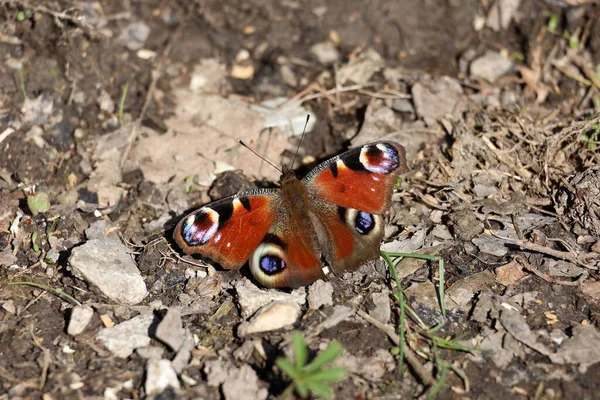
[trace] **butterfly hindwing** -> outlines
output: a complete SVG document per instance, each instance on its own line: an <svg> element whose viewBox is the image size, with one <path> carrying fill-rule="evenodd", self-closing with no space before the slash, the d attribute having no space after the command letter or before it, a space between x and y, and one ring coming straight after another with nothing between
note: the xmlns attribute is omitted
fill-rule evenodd
<svg viewBox="0 0 600 400"><path fill-rule="evenodd" d="M250 270L257 281L266 287L288 287L295 288L312 283L316 280L325 276L322 270L322 263L314 238L307 234L307 231L300 230L285 220L290 216L280 213L278 222L274 224L272 231L267 234L252 255L249 261Z"/></svg>
<svg viewBox="0 0 600 400"><path fill-rule="evenodd" d="M251 255L271 228L275 219L275 209L280 198L276 190L257 190L226 198L209 204L184 217L175 228L174 235L175 240L184 252L188 254L199 254L209 257L227 269L239 268L249 259Z"/></svg>
<svg viewBox="0 0 600 400"><path fill-rule="evenodd" d="M311 209L319 223L316 228L326 240L321 242L321 250L333 272L338 273L355 270L366 261L379 258L379 245L384 234L384 223L382 215L376 214L317 201L317 206Z"/></svg>

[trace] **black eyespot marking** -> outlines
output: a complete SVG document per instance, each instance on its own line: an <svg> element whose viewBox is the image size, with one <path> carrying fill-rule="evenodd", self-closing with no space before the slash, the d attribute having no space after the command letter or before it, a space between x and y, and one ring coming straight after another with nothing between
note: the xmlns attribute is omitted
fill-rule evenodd
<svg viewBox="0 0 600 400"><path fill-rule="evenodd" d="M366 213L368 212L359 211L356 215L354 223L355 224L355 228L360 234L365 235L372 231L375 226L375 221L372 214Z"/></svg>
<svg viewBox="0 0 600 400"><path fill-rule="evenodd" d="M251 205L250 201L248 197L240 197L238 199L243 206L247 211L250 211L251 209Z"/></svg>
<svg viewBox="0 0 600 400"><path fill-rule="evenodd" d="M331 171L334 178L337 178L338 174L338 169L337 162L332 162L329 167Z"/></svg>
<svg viewBox="0 0 600 400"><path fill-rule="evenodd" d="M282 239L275 235L271 233L267 233L261 242L262 243L267 243L272 244L278 247L283 250L286 250L288 246Z"/></svg>
<svg viewBox="0 0 600 400"><path fill-rule="evenodd" d="M280 258L276 256L267 254L260 258L260 268L265 274L270 275L274 275L279 273L283 271L286 267L285 262Z"/></svg>
<svg viewBox="0 0 600 400"><path fill-rule="evenodd" d="M344 207L338 206L337 209L338 214L341 220L345 223L346 221L346 210L348 210Z"/></svg>
<svg viewBox="0 0 600 400"><path fill-rule="evenodd" d="M350 170L358 172L366 172L367 170L360 160L360 156L361 152L356 149L358 151L353 151L349 154L348 154L347 158L344 158L344 165L350 169Z"/></svg>

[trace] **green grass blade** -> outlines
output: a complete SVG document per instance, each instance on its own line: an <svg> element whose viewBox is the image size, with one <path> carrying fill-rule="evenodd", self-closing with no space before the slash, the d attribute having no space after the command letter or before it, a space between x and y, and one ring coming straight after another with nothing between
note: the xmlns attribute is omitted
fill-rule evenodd
<svg viewBox="0 0 600 400"><path fill-rule="evenodd" d="M66 293L60 290L43 284L32 282L23 281L21 282L9 282L8 285L23 285L36 287L47 291L57 295L64 298L68 300L74 304L79 306L82 305L78 300Z"/></svg>
<svg viewBox="0 0 600 400"><path fill-rule="evenodd" d="M440 373L440 377L436 383L427 395L427 398L434 398L443 387L445 385L445 381L447 376L448 368L446 365L442 365L441 368Z"/></svg>
<svg viewBox="0 0 600 400"><path fill-rule="evenodd" d="M457 342L456 343L456 339L450 340L445 339L432 335L427 335L432 341L435 346L446 349L458 351L465 351L469 352L474 351L481 351L481 349L476 348L463 345Z"/></svg>
<svg viewBox="0 0 600 400"><path fill-rule="evenodd" d="M403 365L405 356L405 320L406 316L404 296L403 292L397 272L396 266L387 252L380 251L380 254L384 259L388 265L388 267L396 284L397 289L394 297L396 298L400 310L398 334L400 338L398 348L399 348L398 371L401 375L403 369Z"/></svg>
<svg viewBox="0 0 600 400"><path fill-rule="evenodd" d="M283 358L278 358L276 361L276 365L287 375L294 380L299 378L300 376L300 371L296 369L294 365L287 359Z"/></svg>
<svg viewBox="0 0 600 400"><path fill-rule="evenodd" d="M382 254L386 254L391 262L391 257L399 257L408 258L421 259L438 262L438 271L440 278L440 283L438 289L439 300L441 312L443 317L446 318L444 283L445 266L444 261L441 257L437 255L433 255L414 253L404 253L386 252L380 250L380 255L385 259L386 259Z"/></svg>
<svg viewBox="0 0 600 400"><path fill-rule="evenodd" d="M122 93L119 104L118 113L118 117L119 123L121 127L124 125L123 117L124 113L124 104L127 96L129 85L129 81L127 81L123 88Z"/></svg>
<svg viewBox="0 0 600 400"><path fill-rule="evenodd" d="M307 382L317 381L324 382L337 382L343 380L347 375L347 371L345 367L337 366L319 370L311 373L305 378Z"/></svg>
<svg viewBox="0 0 600 400"><path fill-rule="evenodd" d="M21 67L18 71L19 75L19 80L20 88L24 98L27 99L27 97L24 80L24 75L23 70Z"/></svg>
<svg viewBox="0 0 600 400"><path fill-rule="evenodd" d="M309 373L314 372L320 368L324 365L334 360L342 353L343 349L342 345L339 342L335 341L330 343L328 347L316 357L313 361L304 368L305 373Z"/></svg>
<svg viewBox="0 0 600 400"><path fill-rule="evenodd" d="M438 262L439 286L438 291L439 289L439 298L442 315L445 321L446 317L445 294L445 268L444 261L442 257L438 257Z"/></svg>
<svg viewBox="0 0 600 400"><path fill-rule="evenodd" d="M309 355L307 346L303 337L299 332L292 332L292 340L293 348L295 359L295 365L298 370L305 366L308 360Z"/></svg>

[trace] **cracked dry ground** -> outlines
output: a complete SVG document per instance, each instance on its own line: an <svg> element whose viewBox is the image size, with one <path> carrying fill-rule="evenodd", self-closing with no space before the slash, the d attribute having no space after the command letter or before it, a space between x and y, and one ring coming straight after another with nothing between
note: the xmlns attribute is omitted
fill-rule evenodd
<svg viewBox="0 0 600 400"><path fill-rule="evenodd" d="M338 399L435 397L463 399L528 398L543 399L598 398L600 367L599 301L600 217L600 9L595 1L575 0L526 2L517 0L431 1L412 0L340 1L23 1L1 0L0 13L0 399L141 398L263 399L291 395L290 378L275 362L281 357L293 360L292 331L301 332L312 359L336 341L344 348L332 364L346 368L346 378L328 385ZM383 259L295 290L260 289L246 268L228 271L209 260L184 256L172 239L174 226L189 210L236 192L273 186L280 173L237 144L240 138L278 165L290 165L308 113L311 117L295 169L301 177L322 160L374 140L393 140L405 145L409 167L385 217L383 251L439 255L445 262L443 270L435 260L405 258L395 270L407 308L401 309L394 275Z"/></svg>

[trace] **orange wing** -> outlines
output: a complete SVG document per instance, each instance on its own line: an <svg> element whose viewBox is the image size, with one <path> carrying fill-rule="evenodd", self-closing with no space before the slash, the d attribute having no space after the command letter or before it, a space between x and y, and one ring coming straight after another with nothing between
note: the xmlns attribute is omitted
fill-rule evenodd
<svg viewBox="0 0 600 400"><path fill-rule="evenodd" d="M396 142L382 141L368 144L348 151L321 164L308 174L303 181L314 198L326 201L342 207L355 209L375 214L382 214L389 208L393 189L399 175L408 170L406 163L405 148Z"/></svg>
<svg viewBox="0 0 600 400"><path fill-rule="evenodd" d="M193 212L182 219L175 228L174 239L184 252L188 254L199 254L209 257L227 269L234 269L239 268L248 260L270 229L274 220L277 200L281 198L276 190L257 190L226 198L207 205Z"/></svg>

